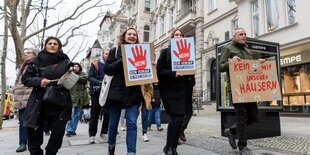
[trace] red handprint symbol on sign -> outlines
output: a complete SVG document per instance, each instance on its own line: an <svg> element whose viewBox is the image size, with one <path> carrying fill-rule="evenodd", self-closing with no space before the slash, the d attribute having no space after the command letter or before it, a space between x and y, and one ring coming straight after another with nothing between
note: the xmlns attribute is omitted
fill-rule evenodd
<svg viewBox="0 0 310 155"><path fill-rule="evenodd" d="M146 50L144 50L144 53L141 45L139 49L138 46L135 46L135 49L133 46L131 49L132 53L134 57L134 60L133 60L130 58L128 58L129 62L138 70L142 70L145 69L147 64L146 63Z"/></svg>
<svg viewBox="0 0 310 155"><path fill-rule="evenodd" d="M178 57L182 63L183 62L184 62L189 60L190 58L190 48L191 44L189 42L187 46L187 42L186 39L180 39L180 41L176 41L177 46L179 51L179 52L178 54L175 50L173 51L177 58Z"/></svg>

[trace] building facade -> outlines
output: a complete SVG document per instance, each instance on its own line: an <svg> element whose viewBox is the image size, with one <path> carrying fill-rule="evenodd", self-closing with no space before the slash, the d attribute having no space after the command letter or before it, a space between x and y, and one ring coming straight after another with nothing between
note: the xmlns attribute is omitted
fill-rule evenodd
<svg viewBox="0 0 310 155"><path fill-rule="evenodd" d="M117 47L118 37L127 27L133 27L137 29L139 37L141 43L154 42L155 46L155 50L158 59L161 50L167 47L170 43L170 35L173 30L177 28L182 30L187 37L194 37L196 46L196 81L195 92L202 96L204 101L215 101L215 72L216 68L215 59L215 47L217 43L220 43L231 39L235 29L241 27L246 29L248 37L271 42L278 42L280 46L282 88L284 108L285 112L306 113L310 113L308 106L310 105L310 69L309 65L310 35L307 30L310 25L310 16L307 11L310 1L304 0L209 0L207 1L199 0L123 0L120 9L116 14L112 15L112 20L108 29L110 33L110 40L108 47Z"/></svg>
<svg viewBox="0 0 310 155"><path fill-rule="evenodd" d="M204 38L204 49L202 53L203 89L210 89L211 100L214 100L213 95L215 87L215 60L215 44L232 38L233 30L238 27L242 27L246 29L248 37L271 42L277 42L280 44L281 72L283 100L284 111L290 113L302 113L309 114L310 96L310 85L309 81L310 75L309 56L310 44L310 33L305 33L310 25L310 16L307 12L307 7L310 3L310 1L304 0L245 0L231 0L227 1L211 0L205 4L205 23L203 24Z"/></svg>

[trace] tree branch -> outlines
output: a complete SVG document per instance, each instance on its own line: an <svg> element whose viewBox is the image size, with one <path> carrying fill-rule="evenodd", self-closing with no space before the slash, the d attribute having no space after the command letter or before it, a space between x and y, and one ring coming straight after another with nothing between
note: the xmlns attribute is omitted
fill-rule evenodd
<svg viewBox="0 0 310 155"><path fill-rule="evenodd" d="M35 35L43 31L51 28L57 25L59 25L59 24L69 20L74 20L80 16L86 11L91 9L99 7L108 6L115 4L115 2L114 2L110 4L97 5L102 1L99 1L93 5L89 7L80 13L77 13L81 8L89 2L92 0L88 0L86 1L80 5L78 6L77 7L74 11L70 16L63 19L48 26L47 27L37 31L37 32L32 33L25 37L24 40L26 40L33 36L34 35ZM74 17L75 16L77 17Z"/></svg>
<svg viewBox="0 0 310 155"><path fill-rule="evenodd" d="M96 17L92 20L82 24L78 26L73 28L72 30L71 28L71 34L68 36L63 44L64 46L68 44L70 38L74 37L74 31L80 28L93 22L99 18L100 17L102 17L102 15L98 14L97 17Z"/></svg>
<svg viewBox="0 0 310 155"><path fill-rule="evenodd" d="M81 50L81 49L86 37L84 35L82 42L79 47L76 53L73 57L71 61L75 61L74 60L82 51L84 51L85 47Z"/></svg>

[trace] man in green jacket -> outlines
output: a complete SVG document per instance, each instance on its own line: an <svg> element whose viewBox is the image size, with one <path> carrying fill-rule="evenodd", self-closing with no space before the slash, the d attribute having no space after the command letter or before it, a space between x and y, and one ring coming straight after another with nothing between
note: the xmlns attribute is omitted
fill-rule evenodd
<svg viewBox="0 0 310 155"><path fill-rule="evenodd" d="M234 125L224 130L225 135L229 138L229 143L233 149L236 149L237 147L235 139L235 136L238 135L238 148L241 155L251 155L253 154L250 149L247 148L246 125L247 126L257 121L257 117L258 111L257 104L256 102L248 103L233 103L232 101L230 80L229 69L229 63L236 61L240 61L243 59L249 60L253 60L257 59L252 52L245 47L246 43L246 31L242 28L237 28L234 33L233 37L232 42L225 46L221 52L220 65L220 72L226 72L227 78L227 88L229 100L233 105L236 113L237 119ZM266 59L258 59L262 64Z"/></svg>
<svg viewBox="0 0 310 155"><path fill-rule="evenodd" d="M71 120L67 122L66 131L67 131L66 136L70 137L76 135L76 129L81 116L82 107L87 104L89 103L88 93L87 92L85 86L87 83L87 74L83 72L82 73L82 68L80 64L78 63L73 63L73 67L71 69L73 72L79 76L78 82L70 89L70 92L72 100L73 105L72 109Z"/></svg>

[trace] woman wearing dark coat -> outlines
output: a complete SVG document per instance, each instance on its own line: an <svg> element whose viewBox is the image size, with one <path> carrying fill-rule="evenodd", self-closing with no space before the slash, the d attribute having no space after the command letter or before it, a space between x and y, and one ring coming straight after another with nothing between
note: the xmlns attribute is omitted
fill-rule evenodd
<svg viewBox="0 0 310 155"><path fill-rule="evenodd" d="M166 145L163 150L166 155L178 155L177 151L176 151L179 139L179 136L181 132L181 126L183 118L187 114L192 113L192 95L193 87L195 84L195 80L194 75L182 75L180 72L172 71L171 62L171 52L170 47L162 50L159 58L157 62L157 73L159 81L158 84L160 93L166 112L169 114L170 118L168 126L167 134L167 138ZM172 33L171 38L184 37L183 33L177 29Z"/></svg>
<svg viewBox="0 0 310 155"><path fill-rule="evenodd" d="M45 45L43 50L38 54L37 58L28 65L27 69L22 77L22 83L27 87L33 87L33 90L28 101L25 113L25 119L23 125L27 127L28 141L28 149L31 155L43 155L43 151L41 148L43 141L43 127L44 121L48 122L51 132L50 138L46 147L46 151L45 155L55 155L61 147L67 121L69 120L71 115L72 103L70 94L68 90L64 90L68 92L67 100L65 102L65 106L63 107L49 103L43 101L43 96L48 86L57 84L57 82L52 82L51 80L59 79L64 74L69 70L71 64L69 59L67 55L61 50L62 46L61 42L58 38L54 37L48 37L45 41Z"/></svg>

